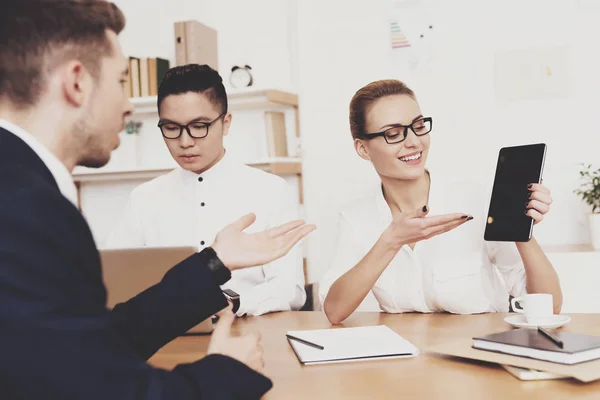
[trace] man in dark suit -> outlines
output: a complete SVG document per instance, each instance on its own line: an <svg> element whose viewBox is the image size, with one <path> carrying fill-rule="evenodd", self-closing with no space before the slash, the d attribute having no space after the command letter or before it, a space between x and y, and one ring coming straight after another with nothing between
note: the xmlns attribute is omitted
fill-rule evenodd
<svg viewBox="0 0 600 400"><path fill-rule="evenodd" d="M283 255L315 227L297 221L253 235L242 232L255 218L249 214L221 231L212 246L172 267L160 283L108 312L98 252L86 222L76 207L77 195L70 173L76 165L99 167L107 163L132 106L122 90L128 64L120 49L117 36L124 26L124 17L115 5L99 0L31 0L15 2L0 13L0 399L251 399L260 397L271 388L271 381L259 373L264 365L258 336L231 337L229 331L233 318L231 311L223 313L204 359L166 371L150 367L145 361L163 345L228 305L218 286L231 278L230 270L264 264Z"/></svg>

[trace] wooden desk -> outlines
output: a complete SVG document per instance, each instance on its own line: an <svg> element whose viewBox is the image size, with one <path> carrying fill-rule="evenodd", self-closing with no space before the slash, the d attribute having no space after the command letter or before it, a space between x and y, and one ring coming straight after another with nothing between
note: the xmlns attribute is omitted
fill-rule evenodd
<svg viewBox="0 0 600 400"><path fill-rule="evenodd" d="M600 399L600 381L584 384L574 380L536 381L524 382L517 379L496 365L444 357L424 352L416 358L338 364L303 366L299 364L284 335L287 330L320 329L331 327L322 312L286 312L257 317L238 319L234 325L234 333L257 331L261 333L266 365L264 373L273 380L274 386L265 399L418 399L514 399L524 398L528 400L571 399ZM385 324L421 349L446 342L504 330L511 327L502 320L507 314L461 315L437 314L395 314L369 313L355 313L344 323L344 327ZM153 365L170 369L179 363L191 362L203 356L210 337L184 337L176 340L165 347L150 360ZM600 314L569 314L574 318L564 329L568 331L600 335Z"/></svg>

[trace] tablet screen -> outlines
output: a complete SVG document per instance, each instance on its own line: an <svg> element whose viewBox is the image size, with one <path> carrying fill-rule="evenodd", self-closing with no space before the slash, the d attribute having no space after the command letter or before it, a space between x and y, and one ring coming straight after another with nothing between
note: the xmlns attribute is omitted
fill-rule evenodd
<svg viewBox="0 0 600 400"><path fill-rule="evenodd" d="M527 186L530 183L539 183L541 179L546 151L546 144L534 144L530 145L501 148L499 154L485 232L484 239L488 241L501 241L524 242L530 240L533 227L533 219L526 215L526 207L528 202L529 190Z"/></svg>

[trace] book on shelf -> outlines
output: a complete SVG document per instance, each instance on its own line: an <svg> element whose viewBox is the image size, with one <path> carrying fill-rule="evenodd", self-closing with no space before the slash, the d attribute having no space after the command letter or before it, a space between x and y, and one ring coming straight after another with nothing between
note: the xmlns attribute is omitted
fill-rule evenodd
<svg viewBox="0 0 600 400"><path fill-rule="evenodd" d="M125 93L130 97L139 97L156 96L158 93L158 88L162 80L170 67L169 60L157 57L153 58L145 58L129 57L130 67L130 72L125 85Z"/></svg>
<svg viewBox="0 0 600 400"><path fill-rule="evenodd" d="M156 96L158 93L158 88L162 80L170 68L170 61L159 57L155 58L148 59L149 67L149 96Z"/></svg>
<svg viewBox="0 0 600 400"><path fill-rule="evenodd" d="M159 84L158 79L157 62L157 58L149 58L148 61L149 88L149 96L156 96L158 92L158 86Z"/></svg>
<svg viewBox="0 0 600 400"><path fill-rule="evenodd" d="M132 88L131 93L132 97L141 97L140 74L140 59L136 57L129 56L130 79Z"/></svg>
<svg viewBox="0 0 600 400"><path fill-rule="evenodd" d="M148 97L150 92L149 87L149 75L148 62L148 58L140 58L140 95L143 97Z"/></svg>

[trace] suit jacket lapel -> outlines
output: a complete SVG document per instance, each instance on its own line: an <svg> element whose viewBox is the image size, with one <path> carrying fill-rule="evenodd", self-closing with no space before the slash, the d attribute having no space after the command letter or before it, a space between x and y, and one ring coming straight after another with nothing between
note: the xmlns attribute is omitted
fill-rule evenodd
<svg viewBox="0 0 600 400"><path fill-rule="evenodd" d="M48 168L35 152L21 139L7 130L0 128L0 163L3 169L13 167L27 169L39 175L40 177L58 190L60 190L52 174Z"/></svg>

